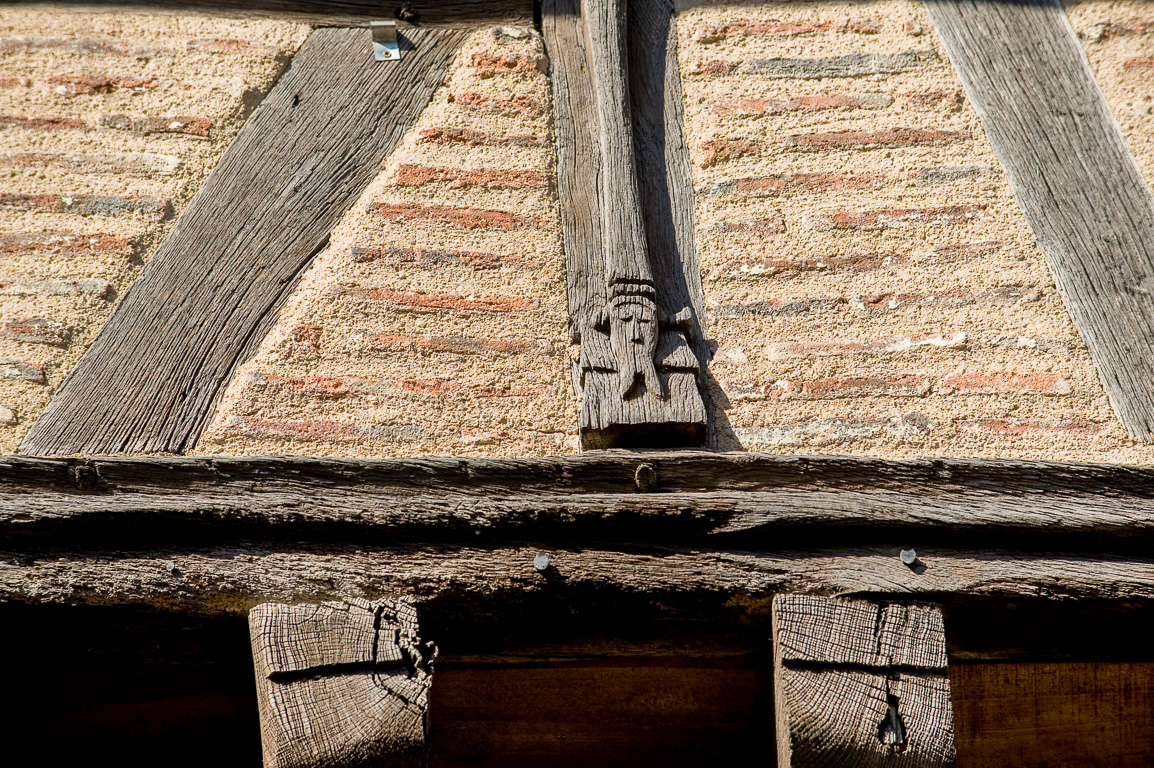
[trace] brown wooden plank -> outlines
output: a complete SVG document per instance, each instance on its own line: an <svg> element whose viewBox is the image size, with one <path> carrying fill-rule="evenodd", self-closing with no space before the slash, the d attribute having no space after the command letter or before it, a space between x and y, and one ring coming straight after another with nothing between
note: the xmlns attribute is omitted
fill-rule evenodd
<svg viewBox="0 0 1154 768"><path fill-rule="evenodd" d="M290 605L268 603L255 606L248 616L258 694L265 768L328 768L384 764L401 767L425 765L428 698L433 650L419 641L416 610L404 600L356 601Z"/></svg>
<svg viewBox="0 0 1154 768"><path fill-rule="evenodd" d="M88 12L107 12L111 11L148 13L167 12L216 14L245 18L273 18L325 26L346 26L394 18L415 24L430 25L471 25L506 22L512 19L533 19L533 3L529 0L398 0L392 3L383 3L372 0L191 0L187 2L183 0L56 0L50 3L19 3L21 7L39 7L58 11L63 9Z"/></svg>
<svg viewBox="0 0 1154 768"><path fill-rule="evenodd" d="M233 370L251 354L274 322L276 311L302 271L325 245L332 227L365 188L439 86L464 33L450 30L414 30L407 34L412 47L400 62L374 62L368 29L322 29L314 32L281 78L239 134L86 353L23 440L21 452L41 455L87 453L152 452L178 453L190 449L207 423Z"/></svg>
<svg viewBox="0 0 1154 768"><path fill-rule="evenodd" d="M944 626L940 607L914 604L878 604L804 595L778 595L773 602L775 720L779 768L802 768L894 766L954 766L956 762Z"/></svg>
<svg viewBox="0 0 1154 768"><path fill-rule="evenodd" d="M1059 0L1021 0L1014 2L927 0L927 7L962 81L1009 176L1015 196L1045 257L1076 327L1088 345L1113 408L1132 437L1147 442L1154 440L1154 303L1149 299L1154 281L1154 199L1133 158L1086 61L1080 44Z"/></svg>
<svg viewBox="0 0 1154 768"><path fill-rule="evenodd" d="M964 768L1098 768L1102 766L1147 766L1154 762L1154 663L1127 663L960 664L950 666L959 759Z"/></svg>

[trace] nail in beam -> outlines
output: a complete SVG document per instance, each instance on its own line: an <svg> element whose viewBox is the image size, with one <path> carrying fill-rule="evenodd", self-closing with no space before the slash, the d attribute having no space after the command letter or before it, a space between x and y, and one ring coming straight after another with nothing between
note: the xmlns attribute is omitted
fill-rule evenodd
<svg viewBox="0 0 1154 768"><path fill-rule="evenodd" d="M870 768L901 765L905 768L952 768L957 764L942 612L938 606L911 604L880 604L785 593L773 599L774 677L778 768Z"/></svg>

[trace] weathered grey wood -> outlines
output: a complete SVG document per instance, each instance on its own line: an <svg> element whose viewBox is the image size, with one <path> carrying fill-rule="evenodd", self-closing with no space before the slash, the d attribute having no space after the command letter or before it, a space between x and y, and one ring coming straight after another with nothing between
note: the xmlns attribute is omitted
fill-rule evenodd
<svg viewBox="0 0 1154 768"><path fill-rule="evenodd" d="M927 0L927 7L961 79L1010 178L1013 191L1052 272L1074 322L1089 347L1111 403L1130 435L1147 443L1154 440L1154 338L1154 199L1095 81L1078 40L1059 0L1018 0L1014 2Z"/></svg>
<svg viewBox="0 0 1154 768"><path fill-rule="evenodd" d="M533 18L533 4L527 0L402 0L390 4L365 0L194 0L187 2L180 0L56 0L50 3L15 3L21 7L36 6L91 12L107 12L111 10L148 13L167 12L217 14L243 18L256 17L275 18L324 26L347 26L396 17L405 21L426 25L454 25L504 22L514 18L526 20ZM1 7L12 3L0 3Z"/></svg>
<svg viewBox="0 0 1154 768"><path fill-rule="evenodd" d="M315 31L225 154L77 366L23 440L21 452L36 455L135 452L184 452L196 442L233 370L256 349L301 271L325 245L331 228L364 189L438 87L465 32L450 30L413 30L407 34L413 47L399 63L374 62L368 29L323 29Z"/></svg>
<svg viewBox="0 0 1154 768"><path fill-rule="evenodd" d="M265 768L320 768L370 765L425 766L428 696L431 681L433 649L419 640L416 611L411 601L387 599L370 602L353 598L347 601L290 605L271 603L258 604L248 615L257 687Z"/></svg>
<svg viewBox="0 0 1154 768"><path fill-rule="evenodd" d="M553 57L553 90L557 108L558 174L567 258L571 329L583 346L574 379L584 398L579 422L583 448L642 446L664 447L701 445L706 439L706 414L699 387L702 353L700 276L693 247L692 194L680 117L680 87L671 24L672 6L664 0L619 0L586 0L580 5L562 0L544 6L545 42ZM678 252L686 245L685 260Z"/></svg>
<svg viewBox="0 0 1154 768"><path fill-rule="evenodd" d="M783 594L773 599L774 680L778 768L851 768L873 766L952 766L957 764L942 611L936 606L898 603L885 605L807 595Z"/></svg>
<svg viewBox="0 0 1154 768"><path fill-rule="evenodd" d="M1154 537L1154 468L991 460L886 460L845 457L786 457L758 454L608 452L563 458L342 460L301 458L108 458L74 459L0 458L0 537L34 535L43 540L72 535L115 541L128 532L169 538L184 524L224 542L237 536L298 539L307 528L352 541L371 535L407 540L474 541L480 534L490 541L533 539L566 543L578 535L588 540L653 544L676 541L780 542L782 535L800 543L890 541L955 543L964 535L990 546L1069 551L1142 546Z"/></svg>
<svg viewBox="0 0 1154 768"><path fill-rule="evenodd" d="M538 546L457 546L428 543L387 547L294 544L283 548L236 543L216 548L179 544L105 550L0 550L0 599L26 602L149 605L159 609L198 613L244 613L260 602L315 602L406 593L421 602L443 598L478 611L521 605L535 596L605 605L616 600L646 600L693 615L712 603L743 615L764 615L774 594L785 591L896 600L940 599L944 596L991 596L1005 599L1045 597L1053 601L1102 599L1116 601L1154 601L1154 558L938 548L918 552L926 568L919 573L904 566L897 556L901 543L886 546L796 550L779 547L766 552L711 551L696 547L546 547L552 570L542 575L532 565Z"/></svg>

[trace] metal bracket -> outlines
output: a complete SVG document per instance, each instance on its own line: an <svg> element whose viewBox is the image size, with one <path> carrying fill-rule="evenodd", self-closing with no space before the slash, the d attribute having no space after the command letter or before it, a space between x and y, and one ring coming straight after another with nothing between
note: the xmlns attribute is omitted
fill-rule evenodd
<svg viewBox="0 0 1154 768"><path fill-rule="evenodd" d="M371 21L370 26L372 34L374 56L376 61L395 61L401 58L395 21Z"/></svg>

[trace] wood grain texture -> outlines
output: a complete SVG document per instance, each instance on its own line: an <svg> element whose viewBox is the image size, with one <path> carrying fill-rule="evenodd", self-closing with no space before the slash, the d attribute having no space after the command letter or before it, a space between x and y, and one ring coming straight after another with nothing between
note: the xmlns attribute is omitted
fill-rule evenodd
<svg viewBox="0 0 1154 768"><path fill-rule="evenodd" d="M1145 547L1154 536L1154 468L999 460L886 460L845 457L782 457L764 454L685 452L639 453L609 452L564 458L343 460L303 458L0 458L0 536L116 542L128 534L169 538L191 531L226 542L239 536L295 540L306 530L352 542L366 539L500 542L526 539L564 543L575 540L648 544L711 540L750 547L789 541L804 546L828 542L906 541L916 546L976 542L1000 548L1097 552Z"/></svg>
<svg viewBox="0 0 1154 768"><path fill-rule="evenodd" d="M1150 300L1154 277L1154 200L1095 81L1075 33L1058 0L1024 0L1005 2L927 0L927 7L963 83L1008 174L1016 198L1045 257L1074 322L1090 350L1112 405L1131 437L1147 442L1154 440L1154 304Z"/></svg>
<svg viewBox="0 0 1154 768"><path fill-rule="evenodd" d="M956 761L942 610L936 606L909 604L878 604L805 595L782 594L773 599L775 717L779 768L802 768L858 766L953 766Z"/></svg>
<svg viewBox="0 0 1154 768"><path fill-rule="evenodd" d="M543 6L545 41L553 59L552 81L557 115L558 179L566 254L571 332L583 345L574 379L584 398L579 423L583 448L697 446L707 441L707 417L698 382L708 354L698 320L703 316L700 277L694 246L692 189L682 123L680 86L671 4L663 0L587 0L583 3L558 1Z"/></svg>
<svg viewBox="0 0 1154 768"><path fill-rule="evenodd" d="M1147 766L1154 755L1154 663L1129 663L957 664L950 667L959 753L966 768L1040 768L1059 765L1065 768L1097 768L1101 766Z"/></svg>
<svg viewBox="0 0 1154 768"><path fill-rule="evenodd" d="M391 3L374 2L370 0L193 0L189 3L182 0L56 0L55 2L34 4L58 10L65 9L88 12L103 12L116 11L150 13L167 12L215 14L243 18L272 18L324 26L348 26L392 18L424 25L472 25L503 22L512 19L528 20L533 18L533 3L529 0L399 0ZM24 8L33 4L17 3Z"/></svg>
<svg viewBox="0 0 1154 768"><path fill-rule="evenodd" d="M494 610L545 595L582 604L623 599L656 601L670 611L685 610L694 616L708 603L726 604L734 612L766 611L773 594L784 591L903 600L959 595L1058 600L1098 599L1140 602L1154 600L1154 559L1141 557L936 548L919 554L927 568L915 573L898 560L899 544L822 549L720 550L680 546L599 548L590 546L473 546L430 543L391 546L321 545L268 546L240 541L217 547L180 543L94 548L0 549L0 599L27 602L147 605L195 613L237 613L266 601L320 601L408 594L419 600L454 599L469 610ZM542 550L550 557L551 571L537 573L532 560Z"/></svg>
<svg viewBox="0 0 1154 768"><path fill-rule="evenodd" d="M405 600L349 601L291 605L268 603L255 606L248 616L257 687L265 768L316 768L386 764L399 767L425 765L428 698L433 650L419 641L415 607Z"/></svg>
<svg viewBox="0 0 1154 768"><path fill-rule="evenodd" d="M464 33L450 30L413 30L407 35L412 47L398 64L374 62L368 29L323 29L315 31L228 150L22 443L22 453L41 455L85 453L153 452L180 453L195 445L234 369L251 354L274 322L276 311L302 271L326 244L331 228L365 188L439 86Z"/></svg>

